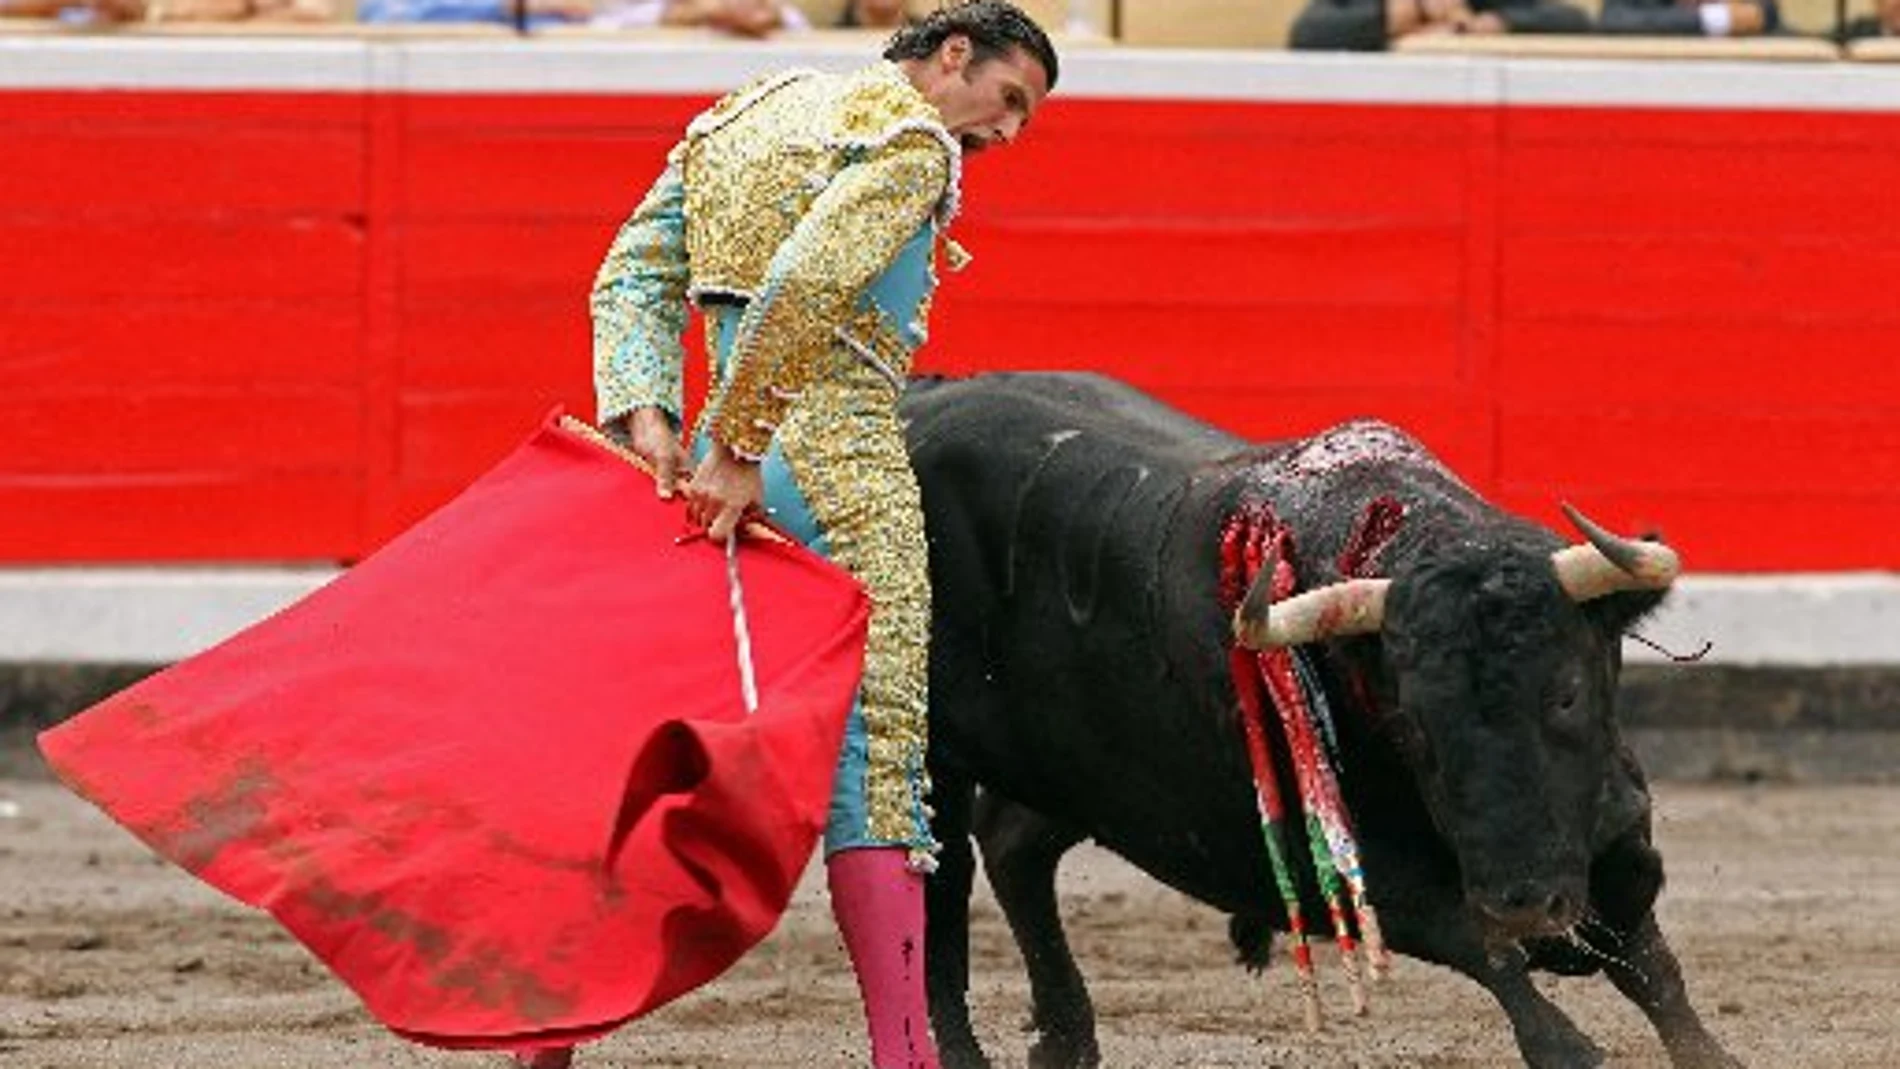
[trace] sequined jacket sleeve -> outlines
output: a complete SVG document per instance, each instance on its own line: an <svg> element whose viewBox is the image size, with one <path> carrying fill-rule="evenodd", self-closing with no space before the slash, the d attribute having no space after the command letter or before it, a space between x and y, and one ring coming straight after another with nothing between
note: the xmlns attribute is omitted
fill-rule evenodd
<svg viewBox="0 0 1900 1069"><path fill-rule="evenodd" d="M759 292L740 323L735 342L735 371L719 396L711 427L714 437L742 456L761 457L790 403L818 375L842 325L867 286L883 272L943 202L951 177L951 162L947 148L934 132L908 129L877 147L852 149L862 156L841 169L815 200L772 259Z"/></svg>
<svg viewBox="0 0 1900 1069"><path fill-rule="evenodd" d="M624 416L639 406L656 405L667 412L677 427L682 409L683 334L690 315L685 296L690 272L684 238L683 190L677 163L670 164L617 235L597 275L591 297L597 419L603 425Z"/></svg>

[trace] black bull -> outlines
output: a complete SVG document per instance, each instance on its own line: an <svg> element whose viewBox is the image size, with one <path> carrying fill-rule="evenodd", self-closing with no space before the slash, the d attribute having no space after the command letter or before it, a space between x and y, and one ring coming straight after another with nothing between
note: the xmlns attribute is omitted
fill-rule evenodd
<svg viewBox="0 0 1900 1069"><path fill-rule="evenodd" d="M1031 977L1036 1066L1088 1066L1099 1061L1092 1008L1057 915L1054 872L1064 851L1090 837L1170 886L1230 914L1237 944L1288 923L1273 889L1228 664L1235 626L1218 593L1220 530L1237 509L1265 504L1292 532L1292 563L1302 589L1338 581L1339 555L1375 500L1404 512L1377 555L1374 631L1351 636L1338 611L1287 614L1308 646L1337 723L1342 792L1356 825L1370 895L1393 950L1454 968L1485 986L1505 1010L1526 1063L1541 1067L1598 1065L1602 1054L1532 983L1531 971L1602 972L1651 1018L1676 1066L1735 1066L1700 1022L1651 910L1663 882L1642 772L1620 738L1613 708L1621 634L1663 598L1608 562L1608 555L1487 505L1413 440L1382 424L1352 424L1306 440L1250 445L1099 376L1023 374L913 383L901 406L927 513L935 603L931 665L931 770L944 865L929 887L928 967L933 1021L947 1066L984 1065L965 1006L973 832ZM1588 556L1581 581L1552 562ZM1326 915L1308 887L1307 916Z"/></svg>

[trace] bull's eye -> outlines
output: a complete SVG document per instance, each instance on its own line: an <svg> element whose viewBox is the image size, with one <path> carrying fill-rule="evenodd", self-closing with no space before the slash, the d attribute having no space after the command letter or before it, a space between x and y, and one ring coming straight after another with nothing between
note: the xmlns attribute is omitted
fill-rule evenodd
<svg viewBox="0 0 1900 1069"><path fill-rule="evenodd" d="M1582 695L1581 679L1573 675L1567 675L1555 681L1552 704L1558 721L1570 726L1575 723L1577 710L1581 703Z"/></svg>

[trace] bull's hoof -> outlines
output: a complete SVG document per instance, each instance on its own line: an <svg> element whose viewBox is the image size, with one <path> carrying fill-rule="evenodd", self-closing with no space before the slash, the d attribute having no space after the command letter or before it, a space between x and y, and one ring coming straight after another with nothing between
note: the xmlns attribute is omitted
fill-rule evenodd
<svg viewBox="0 0 1900 1069"><path fill-rule="evenodd" d="M1525 1047L1521 1049L1528 1069L1601 1069L1607 1060L1603 1051L1586 1038L1581 1043L1563 1042Z"/></svg>
<svg viewBox="0 0 1900 1069"><path fill-rule="evenodd" d="M1029 1069L1095 1069L1102 1063L1099 1048L1093 1037L1080 1040L1069 1037L1044 1036L1029 1049L1027 1063Z"/></svg>
<svg viewBox="0 0 1900 1069"><path fill-rule="evenodd" d="M938 1045L939 1062L944 1069L991 1069L991 1063L975 1040L947 1042L940 1039Z"/></svg>
<svg viewBox="0 0 1900 1069"><path fill-rule="evenodd" d="M1671 1063L1674 1069L1745 1069L1742 1063L1724 1049L1711 1038L1702 1043L1679 1049L1671 1049Z"/></svg>
<svg viewBox="0 0 1900 1069"><path fill-rule="evenodd" d="M1230 942L1236 953L1236 962L1253 974L1262 972L1270 965L1274 932L1269 923L1265 918L1236 915L1230 915L1228 929Z"/></svg>

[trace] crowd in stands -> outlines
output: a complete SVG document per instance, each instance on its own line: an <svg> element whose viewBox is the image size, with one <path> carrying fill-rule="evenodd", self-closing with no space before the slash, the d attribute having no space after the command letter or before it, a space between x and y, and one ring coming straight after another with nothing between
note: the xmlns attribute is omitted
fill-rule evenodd
<svg viewBox="0 0 1900 1069"><path fill-rule="evenodd" d="M844 28L896 28L907 16L904 0L847 0L835 10L820 4L801 5L787 0L528 0L527 20L532 26L553 23L583 24L607 29L678 28L704 28L743 37L763 37L777 32L805 30L817 25ZM367 23L514 21L517 0L360 0L358 19Z"/></svg>
<svg viewBox="0 0 1900 1069"><path fill-rule="evenodd" d="M1846 21L1841 29L1840 36L1842 40L1859 40L1883 37L1900 37L1900 0L1877 0L1874 12L1857 16Z"/></svg>
<svg viewBox="0 0 1900 1069"><path fill-rule="evenodd" d="M522 27L583 26L603 29L698 28L749 39L819 28L893 29L937 0L0 0L0 19L56 19L70 23L360 22L370 24L502 24ZM1843 42L1876 37L1900 37L1900 0L1848 0L1848 11L1872 10L1816 25L1789 26L1778 5L1795 0L1293 0L1304 3L1276 35L1294 49L1375 51L1394 47L1401 39L1436 34L1494 35L1511 33L1729 37L1816 36ZM1052 20L1050 29L1075 31L1076 3L1055 0L1029 5L1040 18L1071 13L1068 25ZM1233 0L1220 17L1231 22L1255 10L1264 19L1275 0ZM1119 0L1093 0L1102 11Z"/></svg>
<svg viewBox="0 0 1900 1069"><path fill-rule="evenodd" d="M1804 34L1845 41L1900 35L1900 0L1874 0L1874 10L1826 28L1786 26L1777 0L1601 0L1600 12L1590 12L1568 0L1309 0L1292 24L1288 43L1295 49L1330 50L1381 50L1408 36L1438 34L1486 35L1512 33L1730 37L1739 38Z"/></svg>
<svg viewBox="0 0 1900 1069"><path fill-rule="evenodd" d="M893 29L912 16L905 0L636 0L360 0L349 10L336 0L0 0L0 19L60 19L76 23L295 21L332 22L353 15L357 22L376 24L519 23L538 28L553 25L586 25L605 29L702 28L750 38L817 27Z"/></svg>
<svg viewBox="0 0 1900 1069"><path fill-rule="evenodd" d="M242 21L323 23L334 21L338 16L333 0L0 0L0 18L57 20L75 24L109 24L144 22L223 23Z"/></svg>
<svg viewBox="0 0 1900 1069"><path fill-rule="evenodd" d="M1295 48L1322 50L1381 50L1394 40L1414 34L1582 33L1591 31L1591 21L1585 10L1559 0L1419 0L1312 0L1294 22L1289 43Z"/></svg>

